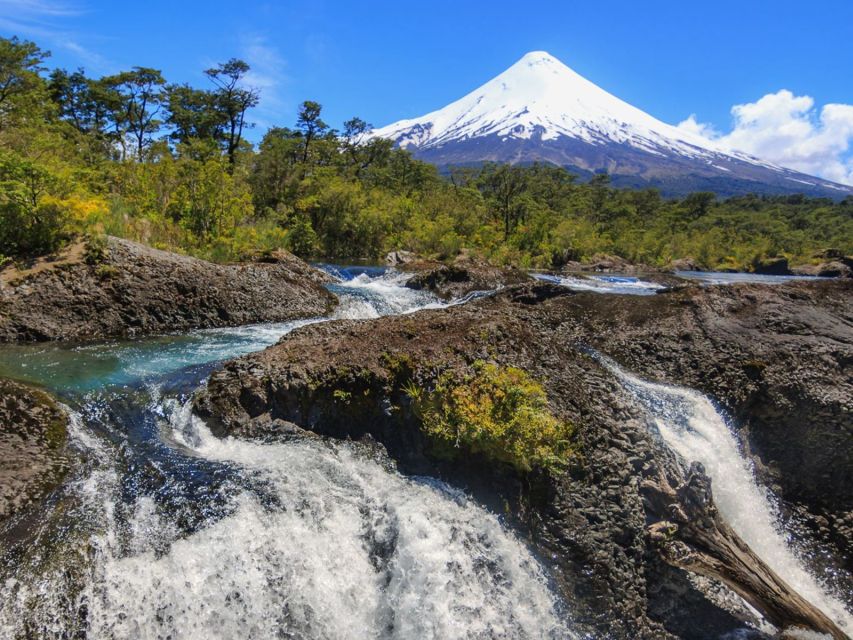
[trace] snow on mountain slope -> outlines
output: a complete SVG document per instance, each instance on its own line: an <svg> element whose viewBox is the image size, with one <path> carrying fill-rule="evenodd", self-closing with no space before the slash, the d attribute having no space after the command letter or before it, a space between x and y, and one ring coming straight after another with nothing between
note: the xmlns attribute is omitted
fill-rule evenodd
<svg viewBox="0 0 853 640"><path fill-rule="evenodd" d="M608 93L580 75L546 52L529 52L506 71L469 94L445 107L421 117L402 121L374 130L373 135L394 140L399 146L410 150L418 157L440 164L461 164L492 160L512 162L546 161L591 172L605 169L616 175L631 175L641 180L674 182L680 174L691 175L692 184L699 178L731 184L738 180L750 187L758 183L774 183L776 192L792 192L798 189L833 190L836 197L852 189L798 173L744 154L719 148L711 141L663 122Z"/></svg>

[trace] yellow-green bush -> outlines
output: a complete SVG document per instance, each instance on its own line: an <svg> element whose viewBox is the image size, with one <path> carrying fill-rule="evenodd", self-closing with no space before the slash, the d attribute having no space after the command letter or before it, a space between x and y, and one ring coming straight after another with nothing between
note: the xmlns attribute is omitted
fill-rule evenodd
<svg viewBox="0 0 853 640"><path fill-rule="evenodd" d="M452 455L462 450L485 455L490 458L508 463L525 472L537 467L552 468L565 464L572 452L570 439L573 431L572 425L555 417L549 410L546 394L541 384L522 369L477 361L471 374L461 375L451 372L442 373L431 392L410 383L404 389L412 400L423 422L423 430L435 442L438 451Z"/></svg>

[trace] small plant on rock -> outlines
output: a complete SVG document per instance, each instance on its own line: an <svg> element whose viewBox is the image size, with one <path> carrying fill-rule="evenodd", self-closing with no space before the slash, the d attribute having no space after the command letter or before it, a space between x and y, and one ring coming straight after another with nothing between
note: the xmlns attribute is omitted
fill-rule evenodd
<svg viewBox="0 0 853 640"><path fill-rule="evenodd" d="M410 384L402 389L412 400L423 422L423 429L439 446L440 451L453 455L459 450L465 450L508 463L522 471L529 471L535 467L552 468L564 465L572 454L571 439L573 428L571 424L556 417L550 412L543 386L522 369L477 361L473 366L473 374L463 376L449 371L440 375L431 392Z"/></svg>
<svg viewBox="0 0 853 640"><path fill-rule="evenodd" d="M90 265L97 265L103 263L107 258L109 254L108 242L105 235L97 233L93 233L86 236L85 240L84 257L85 262Z"/></svg>

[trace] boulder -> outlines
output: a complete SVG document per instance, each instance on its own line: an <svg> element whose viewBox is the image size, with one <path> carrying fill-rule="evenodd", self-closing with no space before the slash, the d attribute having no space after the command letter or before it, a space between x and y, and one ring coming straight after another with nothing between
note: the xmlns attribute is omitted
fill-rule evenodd
<svg viewBox="0 0 853 640"><path fill-rule="evenodd" d="M812 265L803 265L792 268L792 272L797 275L801 275L821 277L844 278L849 278L853 277L853 260L849 260L845 262L835 260Z"/></svg>
<svg viewBox="0 0 853 640"><path fill-rule="evenodd" d="M418 290L429 290L444 299L459 298L476 291L491 291L512 285L530 281L531 277L525 272L513 267L499 267L472 255L464 254L459 256L450 264L435 262L416 262L405 264L405 270L416 272L406 283L406 287Z"/></svg>
<svg viewBox="0 0 853 640"><path fill-rule="evenodd" d="M667 270L672 272L679 271L701 271L703 270L697 261L689 257L672 260L669 264Z"/></svg>
<svg viewBox="0 0 853 640"><path fill-rule="evenodd" d="M68 415L45 391L6 379L0 379L0 522L15 514L44 496L57 485L67 471L69 463L65 450Z"/></svg>
<svg viewBox="0 0 853 640"><path fill-rule="evenodd" d="M768 275L791 275L787 258L779 257L781 258L769 258L758 263L753 266L753 272L757 274Z"/></svg>
<svg viewBox="0 0 853 640"><path fill-rule="evenodd" d="M324 286L331 278L286 252L277 252L262 262L228 265L215 264L194 258L158 250L125 240L109 238L105 248L93 259L82 251L78 257L43 263L29 270L19 271L9 267L0 272L0 342L63 340L89 340L265 322L280 322L327 314L336 303L336 299Z"/></svg>
<svg viewBox="0 0 853 640"><path fill-rule="evenodd" d="M562 268L562 272L569 274L586 272L595 273L607 273L627 275L633 275L647 273L654 273L660 270L645 264L635 264L617 255L597 254L593 258L584 262L571 261L566 263Z"/></svg>
<svg viewBox="0 0 853 640"><path fill-rule="evenodd" d="M395 251L392 251L387 254L385 258L385 264L390 267L398 267L412 263L418 260L418 256L413 252L402 250Z"/></svg>

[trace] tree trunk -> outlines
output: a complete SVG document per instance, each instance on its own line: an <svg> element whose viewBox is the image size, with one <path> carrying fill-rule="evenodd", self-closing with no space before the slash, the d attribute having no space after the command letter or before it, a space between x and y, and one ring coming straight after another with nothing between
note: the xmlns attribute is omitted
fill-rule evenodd
<svg viewBox="0 0 853 640"><path fill-rule="evenodd" d="M641 488L649 512L662 518L647 528L648 534L666 562L679 568L715 579L727 585L763 615L766 620L781 630L792 628L801 628L829 635L836 640L846 640L846 634L824 614L797 593L755 554L720 516L713 502L710 480L701 464L694 462L691 466L686 479L675 487L659 468L643 481Z"/></svg>

